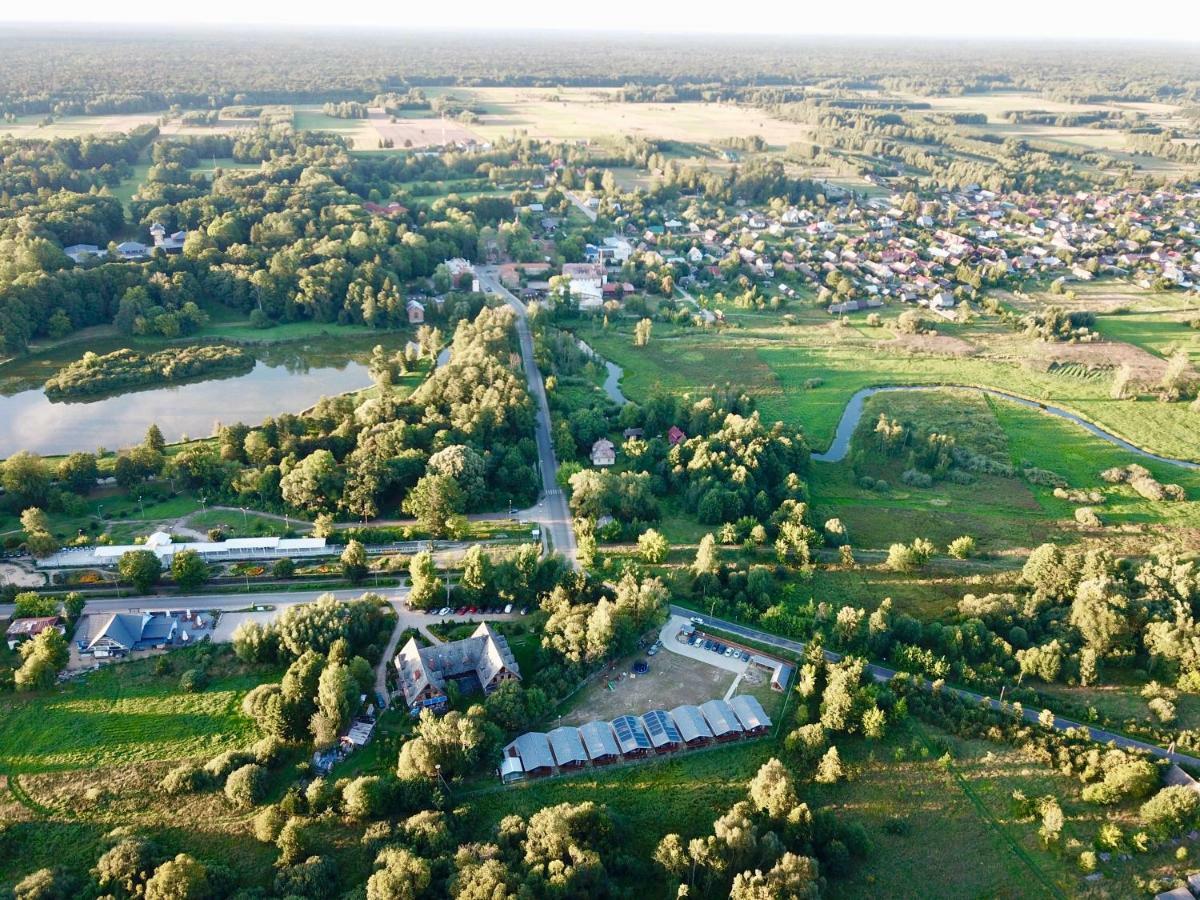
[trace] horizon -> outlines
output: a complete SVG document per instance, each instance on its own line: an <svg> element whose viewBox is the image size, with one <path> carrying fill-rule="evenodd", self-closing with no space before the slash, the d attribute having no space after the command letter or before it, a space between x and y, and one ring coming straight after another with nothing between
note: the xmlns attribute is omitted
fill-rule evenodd
<svg viewBox="0 0 1200 900"><path fill-rule="evenodd" d="M773 4L749 17L730 17L728 9L708 0L681 9L670 3L650 10L624 0L606 6L604 22L596 23L590 13L560 9L543 0L524 3L517 9L501 9L473 0L453 13L431 8L405 11L405 21L397 21L395 11L378 0L367 0L348 11L297 10L275 0L249 6L229 0L215 0L198 9L163 7L106 13L102 18L94 5L75 0L66 0L52 8L22 8L0 12L0 29L49 29L199 32L215 28L257 32L371 32L375 35L437 33L468 34L615 36L661 38L891 40L932 42L963 41L990 43L1022 42L1040 45L1119 44L1142 43L1194 46L1200 39L1200 14L1192 3L1170 0L1151 16L1130 17L1127 9L1110 0L1045 5L1032 0L1018 0L1007 7L1002 22L989 9L967 10L949 0L921 0L900 6L871 0L856 5L854 22L882 24L853 29L843 9L829 8L798 10Z"/></svg>

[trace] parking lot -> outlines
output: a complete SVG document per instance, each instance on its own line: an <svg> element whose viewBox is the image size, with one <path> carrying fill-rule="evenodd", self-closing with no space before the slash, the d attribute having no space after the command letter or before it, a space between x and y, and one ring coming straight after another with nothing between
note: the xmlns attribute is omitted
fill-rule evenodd
<svg viewBox="0 0 1200 900"><path fill-rule="evenodd" d="M691 631L693 626L689 619L676 615L671 617L661 630L659 639L665 651L689 657L711 666L723 669L736 675L744 673L750 663L740 656L728 656L702 646L694 646L679 639L682 632Z"/></svg>

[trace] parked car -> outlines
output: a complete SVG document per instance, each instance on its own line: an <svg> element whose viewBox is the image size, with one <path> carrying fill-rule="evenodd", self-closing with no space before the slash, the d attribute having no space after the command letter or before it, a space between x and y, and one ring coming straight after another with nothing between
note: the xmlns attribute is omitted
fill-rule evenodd
<svg viewBox="0 0 1200 900"><path fill-rule="evenodd" d="M436 614L443 617L448 615L451 611L450 607L442 607Z"/></svg>
<svg viewBox="0 0 1200 900"><path fill-rule="evenodd" d="M705 640L703 644L703 648L710 651L714 649L715 645L713 641L709 640Z"/></svg>
<svg viewBox="0 0 1200 900"><path fill-rule="evenodd" d="M504 614L511 614L513 610L513 604L507 604L504 608Z"/></svg>
<svg viewBox="0 0 1200 900"><path fill-rule="evenodd" d="M715 652L719 654L723 654L725 650L725 645L719 643L715 643L714 648Z"/></svg>
<svg viewBox="0 0 1200 900"><path fill-rule="evenodd" d="M747 651L742 651L741 656L741 660L748 662L750 659L751 654Z"/></svg>
<svg viewBox="0 0 1200 900"><path fill-rule="evenodd" d="M653 656L657 654L659 649L657 645L653 645L646 651L648 656Z"/></svg>
<svg viewBox="0 0 1200 900"><path fill-rule="evenodd" d="M736 651L732 648L728 648L725 652L726 657L731 657L735 655Z"/></svg>
<svg viewBox="0 0 1200 900"><path fill-rule="evenodd" d="M703 625L704 623L703 619L697 616L690 617L691 622L696 625Z"/></svg>

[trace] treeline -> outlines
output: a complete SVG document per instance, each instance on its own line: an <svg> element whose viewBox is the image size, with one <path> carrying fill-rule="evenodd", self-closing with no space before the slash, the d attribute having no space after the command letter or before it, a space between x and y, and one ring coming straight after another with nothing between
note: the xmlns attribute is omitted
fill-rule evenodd
<svg viewBox="0 0 1200 900"><path fill-rule="evenodd" d="M221 345L202 345L192 347L174 348L146 355L129 349L118 350L104 355L86 352L82 358L64 367L45 382L44 389L48 397L55 400L89 397L118 392L131 387L175 383L203 376L248 372L254 365L254 356L239 348Z"/></svg>
<svg viewBox="0 0 1200 900"><path fill-rule="evenodd" d="M339 102L327 102L321 107L324 114L331 117L347 119L365 119L368 115L368 108L365 104L355 101L341 101Z"/></svg>

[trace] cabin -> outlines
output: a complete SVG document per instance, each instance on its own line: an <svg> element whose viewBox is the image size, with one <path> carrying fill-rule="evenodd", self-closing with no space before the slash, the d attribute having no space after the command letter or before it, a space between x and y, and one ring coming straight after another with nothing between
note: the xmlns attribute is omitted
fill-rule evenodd
<svg viewBox="0 0 1200 900"><path fill-rule="evenodd" d="M679 730L667 712L658 708L643 714L640 718L642 724L656 753L669 753L680 749L684 743Z"/></svg>
<svg viewBox="0 0 1200 900"><path fill-rule="evenodd" d="M681 705L671 710L670 715L685 745L690 748L702 746L711 742L714 736L713 732L699 708L693 705Z"/></svg>
<svg viewBox="0 0 1200 900"><path fill-rule="evenodd" d="M589 760L577 727L562 726L549 732L547 736L555 762L560 770L568 770L582 768Z"/></svg>
<svg viewBox="0 0 1200 900"><path fill-rule="evenodd" d="M521 765L521 770L525 777L542 777L553 773L555 763L546 734L538 732L530 732L521 735L503 749L504 758L519 758Z"/></svg>
<svg viewBox="0 0 1200 900"><path fill-rule="evenodd" d="M699 708L710 728L715 739L719 742L723 742L738 739L743 733L744 729L730 705L723 700L714 699L701 704Z"/></svg>
<svg viewBox="0 0 1200 900"><path fill-rule="evenodd" d="M416 299L409 299L406 304L407 317L409 324L422 324L425 320L425 305Z"/></svg>
<svg viewBox="0 0 1200 900"><path fill-rule="evenodd" d="M751 695L743 695L739 694L731 699L729 703L738 721L748 735L760 735L766 733L772 724L771 720L767 715L757 698Z"/></svg>
<svg viewBox="0 0 1200 900"><path fill-rule="evenodd" d="M625 759L638 758L648 755L652 750L652 744L639 718L631 715L623 715L613 720L611 725L622 755Z"/></svg>

